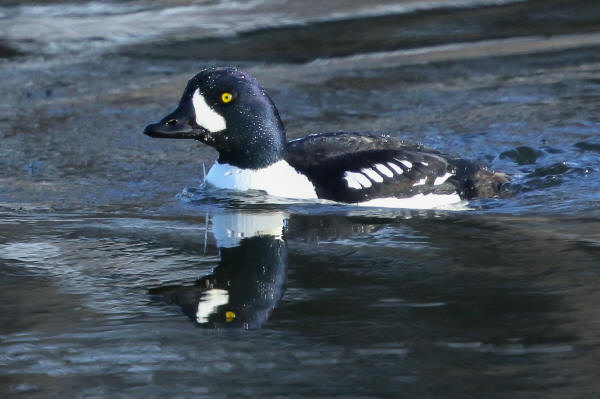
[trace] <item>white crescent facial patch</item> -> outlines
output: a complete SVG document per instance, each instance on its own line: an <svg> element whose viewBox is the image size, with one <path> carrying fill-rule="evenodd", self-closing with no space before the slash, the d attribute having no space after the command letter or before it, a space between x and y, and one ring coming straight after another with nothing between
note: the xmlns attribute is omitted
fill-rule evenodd
<svg viewBox="0 0 600 399"><path fill-rule="evenodd" d="M202 95L197 88L192 97L192 102L194 109L196 123L200 126L213 133L225 130L226 128L226 122L224 118L212 108L207 103L203 95Z"/></svg>

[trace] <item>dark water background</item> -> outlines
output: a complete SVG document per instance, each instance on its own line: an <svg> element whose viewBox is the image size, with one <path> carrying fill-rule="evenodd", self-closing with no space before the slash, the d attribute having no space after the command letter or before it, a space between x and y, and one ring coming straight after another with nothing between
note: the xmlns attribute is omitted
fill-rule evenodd
<svg viewBox="0 0 600 399"><path fill-rule="evenodd" d="M0 396L10 398L182 397L383 398L600 398L600 392L600 84L600 3L594 0L464 1L252 1L20 2L0 0ZM473 210L465 212L382 210L309 203L271 203L267 198L206 191L201 188L203 162L208 168L216 154L197 142L153 140L141 134L143 127L174 107L188 78L201 68L212 65L238 65L257 77L276 101L291 139L321 130L378 131L478 160L512 175L511 193L504 198L472 202ZM209 319L200 319L197 312L209 286L229 293L230 303L215 309ZM264 232L259 236L243 233L253 229Z"/></svg>

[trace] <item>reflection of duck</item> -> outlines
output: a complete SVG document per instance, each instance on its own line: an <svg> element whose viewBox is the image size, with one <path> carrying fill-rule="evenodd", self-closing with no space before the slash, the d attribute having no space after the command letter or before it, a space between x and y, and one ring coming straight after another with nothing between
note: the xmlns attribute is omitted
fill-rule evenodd
<svg viewBox="0 0 600 399"><path fill-rule="evenodd" d="M349 133L318 134L287 142L283 125L273 102L254 78L237 69L205 69L189 81L177 109L158 122L147 126L144 133L153 137L196 139L215 148L219 153L219 158L206 177L207 182L217 187L245 191L251 189L262 190L272 195L291 198L322 199L372 206L403 208L429 208L447 205L477 196L490 197L498 194L501 185L507 181L505 175L493 172L477 164L417 145L411 145L384 136Z"/></svg>
<svg viewBox="0 0 600 399"><path fill-rule="evenodd" d="M151 289L150 294L180 306L185 314L201 325L211 327L239 327L247 329L257 329L265 322L283 294L283 287L287 263L287 251L282 237L284 218L284 213L274 212L265 214L239 213L226 213L212 217L214 233L220 250L221 259L212 274L202 277L192 285L171 285Z"/></svg>

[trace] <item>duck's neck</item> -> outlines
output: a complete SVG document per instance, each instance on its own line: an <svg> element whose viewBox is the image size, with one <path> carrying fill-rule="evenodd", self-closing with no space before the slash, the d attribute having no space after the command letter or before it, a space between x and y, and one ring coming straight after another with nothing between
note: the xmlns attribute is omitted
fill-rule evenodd
<svg viewBox="0 0 600 399"><path fill-rule="evenodd" d="M275 145L265 142L264 144L258 143L248 143L241 151L231 150L219 150L218 164L228 164L243 169L262 169L281 161L285 156L285 147L282 145Z"/></svg>
<svg viewBox="0 0 600 399"><path fill-rule="evenodd" d="M253 110L246 113L244 118L233 123L226 131L220 134L220 142L215 146L219 153L218 163L227 164L244 169L261 169L272 165L285 158L286 148L286 137L284 127L274 106L272 107L264 107L259 111Z"/></svg>

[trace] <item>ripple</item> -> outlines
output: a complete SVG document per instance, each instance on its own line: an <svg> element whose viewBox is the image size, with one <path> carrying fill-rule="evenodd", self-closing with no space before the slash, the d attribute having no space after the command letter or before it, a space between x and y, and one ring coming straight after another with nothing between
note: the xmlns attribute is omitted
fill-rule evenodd
<svg viewBox="0 0 600 399"><path fill-rule="evenodd" d="M521 146L509 151L505 151L500 154L500 159L504 159L508 158L520 165L535 164L537 159L542 156L543 156L543 152L526 146Z"/></svg>
<svg viewBox="0 0 600 399"><path fill-rule="evenodd" d="M496 344L486 344L482 342L447 342L440 345L453 349L465 349L485 353L491 353L510 356L521 356L531 354L549 354L569 352L574 351L575 347L571 345L551 344L537 344L527 345L518 343Z"/></svg>
<svg viewBox="0 0 600 399"><path fill-rule="evenodd" d="M600 153L600 143L582 141L575 144L576 148L582 151L590 151L598 153Z"/></svg>

